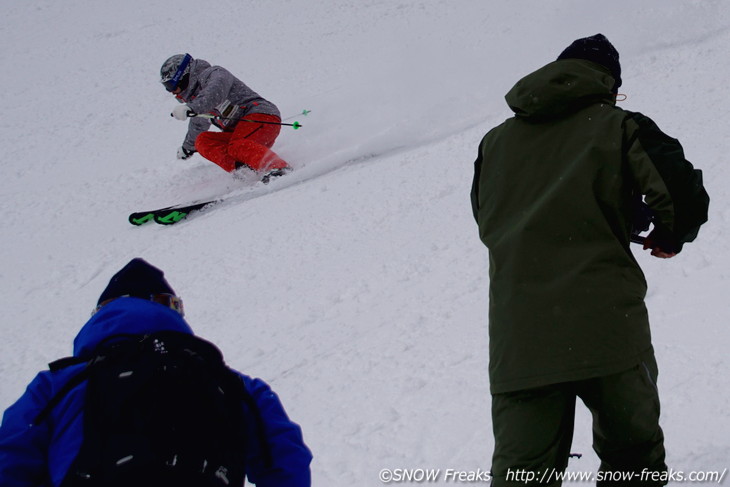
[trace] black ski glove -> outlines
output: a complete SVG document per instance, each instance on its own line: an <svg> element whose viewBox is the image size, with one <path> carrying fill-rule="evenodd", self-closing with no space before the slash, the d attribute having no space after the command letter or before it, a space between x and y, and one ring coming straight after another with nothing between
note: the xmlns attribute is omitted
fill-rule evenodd
<svg viewBox="0 0 730 487"><path fill-rule="evenodd" d="M180 147L177 152L177 158L180 159L184 160L189 158L197 152L196 150L189 150L183 147Z"/></svg>

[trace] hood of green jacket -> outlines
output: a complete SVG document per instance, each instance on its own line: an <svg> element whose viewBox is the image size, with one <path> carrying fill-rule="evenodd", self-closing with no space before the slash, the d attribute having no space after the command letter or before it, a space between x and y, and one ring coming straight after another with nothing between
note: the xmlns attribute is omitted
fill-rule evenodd
<svg viewBox="0 0 730 487"><path fill-rule="evenodd" d="M591 103L600 102L615 104L615 96L611 91L615 82L608 69L596 63L589 61L574 59L566 59L550 63L518 81L505 97L507 103L519 118L536 121L542 121L561 117Z"/></svg>

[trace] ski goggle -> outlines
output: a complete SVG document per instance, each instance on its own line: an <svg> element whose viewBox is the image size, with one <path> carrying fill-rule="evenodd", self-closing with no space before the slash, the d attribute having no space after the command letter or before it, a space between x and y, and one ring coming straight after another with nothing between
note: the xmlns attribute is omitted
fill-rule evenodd
<svg viewBox="0 0 730 487"><path fill-rule="evenodd" d="M178 68L172 77L167 78L163 78L161 81L163 85L168 92L174 91L177 87L185 74L192 57L190 54L186 54L178 67Z"/></svg>
<svg viewBox="0 0 730 487"><path fill-rule="evenodd" d="M149 294L149 300L167 307L177 312L184 317L184 310L183 303L181 298L172 294L167 293ZM136 297L138 296L124 295L105 300L98 304L91 313L92 316L98 312L102 308L116 299L124 297Z"/></svg>

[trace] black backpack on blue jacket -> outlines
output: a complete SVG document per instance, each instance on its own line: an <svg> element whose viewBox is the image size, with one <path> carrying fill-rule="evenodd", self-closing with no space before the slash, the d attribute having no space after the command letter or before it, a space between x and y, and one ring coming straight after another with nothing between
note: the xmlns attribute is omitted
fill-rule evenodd
<svg viewBox="0 0 730 487"><path fill-rule="evenodd" d="M69 357L50 364L51 370L86 362L86 367L57 393L35 419L34 424L40 424L71 389L87 380L84 408L84 439L79 453L64 480L63 487L86 486L212 487L243 486L246 473L247 445L251 436L260 442L265 456L267 451L260 415L240 376L225 365L221 353L213 344L193 335L177 332L159 332L141 336L112 337L96 349L91 357Z"/></svg>

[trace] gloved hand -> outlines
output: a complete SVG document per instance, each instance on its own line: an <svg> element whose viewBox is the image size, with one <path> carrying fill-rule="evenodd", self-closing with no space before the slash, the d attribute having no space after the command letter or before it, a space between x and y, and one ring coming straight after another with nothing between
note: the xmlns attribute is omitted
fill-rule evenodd
<svg viewBox="0 0 730 487"><path fill-rule="evenodd" d="M657 223L655 227L645 239L643 248L652 250L651 255L660 258L671 258L681 251L682 247L682 243L669 231Z"/></svg>
<svg viewBox="0 0 730 487"><path fill-rule="evenodd" d="M179 105L175 107L172 111L171 116L177 119L182 121L186 120L189 116L196 115L188 106L183 104L184 105Z"/></svg>
<svg viewBox="0 0 730 487"><path fill-rule="evenodd" d="M198 151L185 149L184 147L180 147L177 151L177 158L180 159L184 160L189 158L197 152Z"/></svg>

